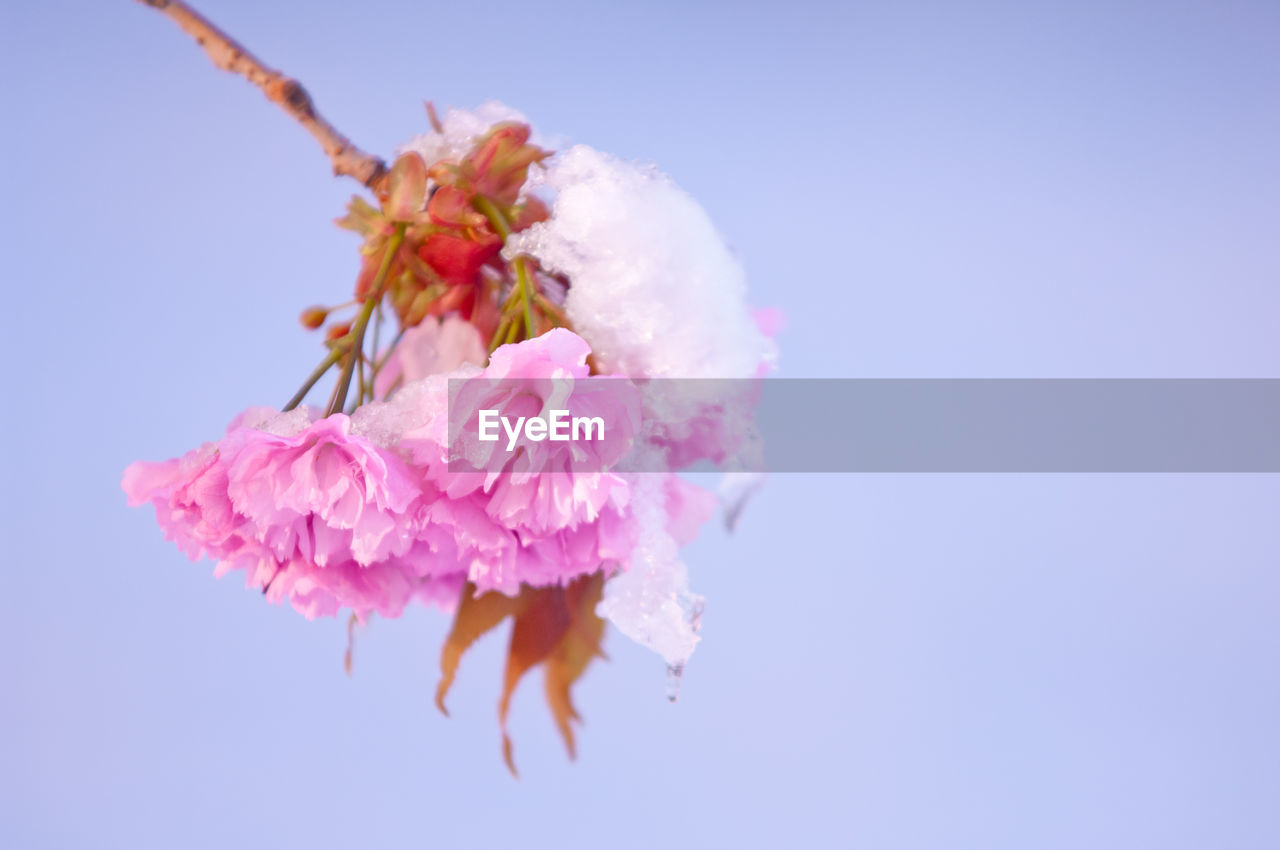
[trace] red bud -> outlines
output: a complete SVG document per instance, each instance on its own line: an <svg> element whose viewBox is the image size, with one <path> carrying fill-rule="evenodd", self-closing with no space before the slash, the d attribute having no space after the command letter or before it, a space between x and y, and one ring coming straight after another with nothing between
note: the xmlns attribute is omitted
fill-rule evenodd
<svg viewBox="0 0 1280 850"><path fill-rule="evenodd" d="M327 308L316 306L308 308L302 312L299 318L300 322L304 328L312 330L317 329L322 326L328 316L329 312Z"/></svg>

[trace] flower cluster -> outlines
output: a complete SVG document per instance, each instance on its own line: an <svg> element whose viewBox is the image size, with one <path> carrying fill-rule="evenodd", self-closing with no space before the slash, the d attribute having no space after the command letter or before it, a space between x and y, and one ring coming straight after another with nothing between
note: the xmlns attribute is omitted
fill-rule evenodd
<svg viewBox="0 0 1280 850"><path fill-rule="evenodd" d="M740 268L696 204L661 176L579 147L558 158L532 144L530 126L502 107L488 106L476 113L450 112L442 122L430 109L433 132L414 140L394 164L378 206L356 198L339 224L364 237L352 319L337 316L341 308L312 308L302 315L306 327L328 326L325 358L284 409L253 408L236 417L222 437L171 461L134 463L122 481L131 505L153 504L160 526L188 557L215 559L218 575L242 570L249 585L311 617L349 612L356 619L398 616L415 600L456 612L441 658L440 708L464 651L477 637L509 618L514 621L500 710L503 726L514 685L531 666L544 666L550 708L572 752L570 687L598 652L606 617L680 671L696 643L702 599L691 592L679 551L714 513L715 498L671 473L624 473L613 468L624 455L649 452L680 463L725 454L724 411L697 410L690 428L653 434L640 429L641 408L650 403L636 393L598 391L600 377L746 377L759 374L772 359L771 329L754 322L745 302ZM524 417L557 406L577 406L620 426L589 449L542 442L493 465L493 444L461 442L471 466L456 463L459 434L473 433L477 409ZM301 404L316 383L336 369L333 391L323 408ZM378 341L388 317L399 326L388 345ZM550 209L536 194L555 193Z"/></svg>
<svg viewBox="0 0 1280 850"><path fill-rule="evenodd" d="M523 584L536 587L566 583L592 572L612 573L629 558L639 534L629 504L630 485L621 476L607 472L551 471L553 460L539 458L535 472L450 470L447 419L449 378L468 377L477 386L512 377L555 379L561 403L574 404L574 390L563 391L565 381L587 377L585 341L561 328L534 339L498 348L484 371L457 370L412 382L391 401L367 404L350 416L340 412L323 418L307 407L283 414L256 408L237 418L224 437L168 462L136 462L126 470L123 485L131 504L154 503L161 527L190 558L213 557L221 573L244 569L249 584L276 599L287 599L308 618L349 609L362 619L371 612L395 618L416 595L453 607L464 584L516 596ZM545 399L485 398L483 405L514 415ZM604 411L612 421L625 421L627 412Z"/></svg>

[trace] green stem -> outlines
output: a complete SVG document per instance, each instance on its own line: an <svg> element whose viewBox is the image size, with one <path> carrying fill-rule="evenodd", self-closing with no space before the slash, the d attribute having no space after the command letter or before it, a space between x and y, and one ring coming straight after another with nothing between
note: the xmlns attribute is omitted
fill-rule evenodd
<svg viewBox="0 0 1280 850"><path fill-rule="evenodd" d="M341 344L335 344L329 353L309 376L301 387L283 408L281 412L289 412L298 406L313 387L342 356L343 350Z"/></svg>
<svg viewBox="0 0 1280 850"><path fill-rule="evenodd" d="M564 311L550 301L541 293L537 293L534 297L535 302L545 315L547 315L558 327L567 327L569 323Z"/></svg>
<svg viewBox="0 0 1280 850"><path fill-rule="evenodd" d="M370 380L371 387L387 362L404 335L406 328L401 327L387 349L387 353L374 364Z"/></svg>
<svg viewBox="0 0 1280 850"><path fill-rule="evenodd" d="M369 378L369 397L370 401L378 401L378 397L374 395L374 386L378 381L378 376L392 356L403 336L406 329L400 328L396 334L396 338L392 339L392 344L387 345L387 353L377 362L375 362L373 371ZM387 396L383 396L383 402L391 394L388 391Z"/></svg>
<svg viewBox="0 0 1280 850"><path fill-rule="evenodd" d="M510 324L510 318L504 316L497 327L488 345L488 353L491 354L503 343Z"/></svg>
<svg viewBox="0 0 1280 850"><path fill-rule="evenodd" d="M364 403L366 387L363 349L357 351L356 364L357 395L349 412L354 413L355 408Z"/></svg>
<svg viewBox="0 0 1280 850"><path fill-rule="evenodd" d="M362 353L363 343L363 335L376 302L376 296L368 298L361 312L356 325L351 331L352 341L349 354L345 362L325 416L341 412L345 406L348 393L357 360Z"/></svg>
<svg viewBox="0 0 1280 850"><path fill-rule="evenodd" d="M532 296L534 292L532 273L528 266L528 259L522 256L515 259L514 263L517 275L517 284L520 288L523 305L523 313L526 329L526 335L529 339L536 335L535 326L532 311Z"/></svg>
<svg viewBox="0 0 1280 850"><path fill-rule="evenodd" d="M505 242L511 233L511 225L501 210L492 200L485 196L477 194L473 202L474 207L487 218L501 239Z"/></svg>
<svg viewBox="0 0 1280 850"><path fill-rule="evenodd" d="M371 373L378 355L381 329L383 321L383 309L381 299L377 305L374 323L373 336L371 345L372 357L369 364ZM360 378L361 382L361 390L360 403L364 403L366 388L368 395L368 399L373 401L372 373L367 388L364 382L363 363L362 361Z"/></svg>
<svg viewBox="0 0 1280 850"><path fill-rule="evenodd" d="M522 302L524 320L527 338L532 338L535 334L535 327L532 310L532 300L537 291L527 257L519 256L512 262L516 275L516 289ZM510 223L500 208L490 199L482 195L477 195L473 202L474 207L486 217L505 244L512 231Z"/></svg>
<svg viewBox="0 0 1280 850"><path fill-rule="evenodd" d="M371 286L371 293L365 302L358 319L350 334L351 341L350 354L344 365L326 416L341 412L344 408L357 360L363 356L363 345L365 332L376 305L381 299L383 286L395 255L404 239L406 226L400 223L396 228L388 243L382 262Z"/></svg>
<svg viewBox="0 0 1280 850"><path fill-rule="evenodd" d="M517 341L518 331L518 327L517 323L512 321L502 344L510 344Z"/></svg>

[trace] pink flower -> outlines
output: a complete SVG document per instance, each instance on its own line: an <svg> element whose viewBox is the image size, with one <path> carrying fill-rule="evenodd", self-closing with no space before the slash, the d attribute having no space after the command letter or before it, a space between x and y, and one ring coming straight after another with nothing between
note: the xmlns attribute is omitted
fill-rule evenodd
<svg viewBox="0 0 1280 850"><path fill-rule="evenodd" d="M484 371L484 376L493 380L568 377L586 378L591 372L585 360L591 352L590 346L580 336L566 329L556 328L541 336L517 344L500 346L490 357L489 365Z"/></svg>
<svg viewBox="0 0 1280 850"><path fill-rule="evenodd" d="M456 316L452 316L439 320L428 316L420 324L406 330L376 378L375 393L384 398L398 382L405 383L416 381L431 375L453 371L465 363L482 366L486 358L485 344L474 325Z"/></svg>
<svg viewBox="0 0 1280 850"><path fill-rule="evenodd" d="M518 592L522 578L517 566L520 542L514 532L498 523L486 512L483 497L469 496L457 499L445 497L434 500L426 509L428 521L451 530L456 554L457 571L468 581L473 582L480 591L497 590L512 596Z"/></svg>
<svg viewBox="0 0 1280 850"><path fill-rule="evenodd" d="M572 526L543 537L519 534L522 544L517 567L522 581L535 587L556 584L567 584L575 578L601 571L608 577L626 565L637 542L637 529L631 511L611 505L609 509L601 511L593 521Z"/></svg>
<svg viewBox="0 0 1280 850"><path fill-rule="evenodd" d="M240 550L244 544L238 533L245 519L235 512L227 495L227 472L217 444L207 443L179 458L161 462L134 462L125 471L122 484L132 508L150 501L155 507L158 521L167 539L175 541L180 549L194 561L205 555L222 558Z"/></svg>
<svg viewBox="0 0 1280 850"><path fill-rule="evenodd" d="M295 437L285 437L250 428L236 429L223 442L229 455L227 491L234 508L248 519L254 534L267 549L281 559L300 554L322 567L332 561L353 560L363 567L393 555L404 555L412 541L410 505L421 495L415 476L399 458L350 433L350 419L341 413L313 423Z"/></svg>
<svg viewBox="0 0 1280 850"><path fill-rule="evenodd" d="M458 560L453 534L429 521L424 505L434 490L398 457L351 433L349 419L341 414L305 424L292 414L265 421L260 409L240 415L224 439L165 463L135 463L126 470L123 485L132 505L152 501L164 531L194 560L206 554L218 560L217 576L243 568L249 586L263 589L272 600L288 599L305 616L330 615L345 607L364 617L370 610L396 617L415 595L446 599L448 594L426 586L435 582L454 589ZM240 423L251 421L274 425L286 431L283 435ZM298 433L289 436L288 424L304 425Z"/></svg>
<svg viewBox="0 0 1280 850"><path fill-rule="evenodd" d="M589 375L587 343L571 331L556 329L538 338L497 348L483 372L456 373L416 385L404 395L419 407L418 424L407 429L398 445L443 495L427 508L430 519L454 530L459 561L478 591L497 590L514 596L523 584L536 587L567 583L584 574L613 570L628 559L635 539L626 480L608 470L630 450L638 420L638 397L623 380L611 389ZM568 409L579 415L598 416L609 424L603 441L581 442L521 441L515 452L506 452L506 438L490 443L477 440L478 411L484 409L512 418L546 415L551 409ZM468 379L465 385L448 400L449 377Z"/></svg>
<svg viewBox="0 0 1280 850"><path fill-rule="evenodd" d="M340 609L397 617L414 598L450 607L468 581L478 593L494 590L514 596L524 587L564 585L597 571L609 576L629 566L641 533L630 478L610 470L631 448L638 425L639 397L627 381L589 379L587 343L569 331L557 330L538 338L498 349L485 371L465 370L411 382L389 402L367 405L354 421L342 413L319 419L306 409L280 415L269 409L250 409L236 418L225 437L172 461L133 464L122 482L131 504L154 503L161 526L192 560L207 555L218 561L217 576L243 569L247 583L276 601L287 600L307 617L336 614ZM608 423L607 439L593 442L525 442L519 452L474 472L449 469L449 415L483 406L511 415L539 415L553 408L598 415ZM681 542L691 540L708 515L705 492L670 475L658 491L669 534ZM449 377L469 378L461 398L449 401ZM401 364L407 375L438 349L423 345L417 363ZM440 339L444 323L420 337Z"/></svg>
<svg viewBox="0 0 1280 850"><path fill-rule="evenodd" d="M533 540L598 519L604 511L620 512L627 504L626 482L609 470L630 451L639 422L639 398L628 382L589 379L588 344L569 330L557 329L534 339L496 349L488 367L468 380L449 402L449 421L437 416L421 428L407 432L402 445L451 499L483 493L486 513L505 527L522 532ZM512 423L523 417L547 417L551 410L569 410L575 415L598 418L607 425L602 440L562 442L520 440L511 452L504 434L494 441L480 440L478 430L480 410L491 410Z"/></svg>

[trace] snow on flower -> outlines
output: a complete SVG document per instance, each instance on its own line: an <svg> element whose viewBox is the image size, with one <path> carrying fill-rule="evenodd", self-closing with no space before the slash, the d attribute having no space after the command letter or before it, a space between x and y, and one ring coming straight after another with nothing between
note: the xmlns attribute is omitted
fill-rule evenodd
<svg viewBox="0 0 1280 850"><path fill-rule="evenodd" d="M407 143L377 189L377 206L357 196L337 224L363 239L353 302L302 311L303 327L324 330L325 357L282 411L252 407L235 418L223 437L169 461L131 464L121 482L131 505L152 504L165 535L193 560L210 557L217 575L243 570L247 584L307 615L398 616L415 600L456 610L442 653L437 702L441 709L462 655L473 641L508 618L513 622L499 713L507 764L515 771L505 724L512 691L526 670L542 665L551 712L572 754L575 711L568 691L600 650L605 617L680 671L696 645L703 600L692 591L678 549L693 539L715 511L716 496L666 471L707 457L720 462L756 448L745 425L755 398L749 387L719 400L639 391L630 379L756 378L772 367L779 316L749 310L742 268L699 205L665 176L580 145L555 156L535 144L523 115L493 102L472 111L427 109L433 129ZM525 421L569 410L611 423L593 443L545 441L529 435L502 448L475 431L480 410ZM338 373L327 406L310 409L301 402L332 369ZM757 478L729 493L734 518ZM384 318L399 324L388 346L378 343ZM650 472L617 468L625 456Z"/></svg>
<svg viewBox="0 0 1280 850"><path fill-rule="evenodd" d="M769 348L748 307L744 271L702 207L667 177L653 169L623 161L580 144L550 159L540 181L556 191L550 218L512 236L503 252L508 257L528 254L548 270L563 274L572 282L565 305L568 319L593 349L602 371L651 378L746 378L755 376Z"/></svg>
<svg viewBox="0 0 1280 850"><path fill-rule="evenodd" d="M482 138L496 125L509 122L526 123L527 119L522 113L497 101L489 101L473 110L450 108L439 122L439 129L415 136L397 150L397 154L416 153L429 165L443 160L457 160L470 152L477 141Z"/></svg>
<svg viewBox="0 0 1280 850"><path fill-rule="evenodd" d="M541 181L556 192L550 217L509 238L503 256L526 254L572 281L565 303L567 317L591 345L601 369L644 378L746 379L763 375L777 358L773 340L781 321L775 312L754 313L747 304L743 269L700 206L665 175L578 144L550 160ZM628 567L607 582L600 612L626 634L658 652L675 669L684 664L695 644L702 603L689 589L686 567L678 560L676 544L665 534L655 499L642 486L634 496L644 533ZM677 469L704 457L720 462L758 450L747 427L755 398L748 386L723 381L714 386L660 382L645 397L647 421L657 426L644 436ZM732 503L734 521L743 506L739 499Z"/></svg>
<svg viewBox="0 0 1280 850"><path fill-rule="evenodd" d="M713 516L716 504L712 494L675 476L643 474L635 477L636 520L639 527L638 542L627 568L606 582L599 612L629 637L661 655L669 668L678 675L697 644L704 599L690 591L687 568L679 558L678 547L693 541L703 524Z"/></svg>

